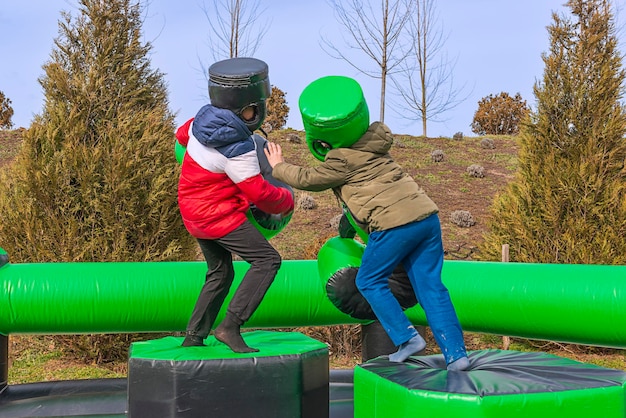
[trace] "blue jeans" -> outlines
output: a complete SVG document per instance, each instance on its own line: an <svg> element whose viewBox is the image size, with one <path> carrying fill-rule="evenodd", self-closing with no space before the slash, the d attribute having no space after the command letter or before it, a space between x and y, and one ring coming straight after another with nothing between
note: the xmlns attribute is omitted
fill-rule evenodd
<svg viewBox="0 0 626 418"><path fill-rule="evenodd" d="M443 249L439 217L435 214L423 220L398 227L389 230L372 232L369 237L356 278L356 285L371 306L378 319L394 344L399 346L418 334L396 299L391 292L388 283L388 278L399 264L403 264L418 300L425 313L429 325L445 359L448 364L466 355L463 333L447 289L441 280L441 272L443 264Z"/></svg>

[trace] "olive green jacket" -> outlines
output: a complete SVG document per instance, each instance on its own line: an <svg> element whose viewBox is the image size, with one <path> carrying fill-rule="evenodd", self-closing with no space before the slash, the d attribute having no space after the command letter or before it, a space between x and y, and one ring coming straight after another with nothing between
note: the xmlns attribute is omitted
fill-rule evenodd
<svg viewBox="0 0 626 418"><path fill-rule="evenodd" d="M332 188L337 197L346 205L357 222L363 225L365 230L369 232L385 230L421 220L439 211L436 205L423 190L388 154L393 142L393 138L388 127L381 122L374 122L360 139L348 148L331 149L326 156L325 161L318 166L307 168L283 162L276 165L273 170L273 177L297 189L311 191L320 191Z"/></svg>

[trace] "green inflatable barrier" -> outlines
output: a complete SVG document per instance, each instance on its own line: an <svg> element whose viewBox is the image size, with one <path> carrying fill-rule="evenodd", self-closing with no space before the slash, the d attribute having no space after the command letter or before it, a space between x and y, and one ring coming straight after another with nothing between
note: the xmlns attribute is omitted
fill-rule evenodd
<svg viewBox="0 0 626 418"><path fill-rule="evenodd" d="M2 288L0 295L0 334L22 333L45 334L152 332L184 331L198 294L204 281L207 265L203 262L149 262L145 263L58 263L8 264L0 269ZM247 325L254 328L336 324L351 322L351 318L337 310L326 298L318 276L315 261L285 261L260 308ZM249 266L244 262L235 262L236 276L229 299Z"/></svg>
<svg viewBox="0 0 626 418"><path fill-rule="evenodd" d="M203 262L88 263L37 263L11 264L0 250L4 265L0 264L0 382L5 400L19 411L26 408L6 384L8 369L8 334L49 334L161 332L183 331L204 280L207 265ZM478 351L470 353L471 368L468 373L457 373L457 379L444 369L442 356L433 356L417 369L411 363L389 364L385 359L370 361L358 368L354 375L354 417L413 416L415 409L440 414L450 412L454 416L495 417L505 413L515 416L623 416L626 375L611 375L611 369L578 367L555 376L542 372L547 356L532 357L529 369L517 356L510 362L506 356L523 354L498 352L481 367L479 359L490 353ZM626 347L626 266L533 264L444 261L443 280L449 290L464 330L555 341L621 348ZM253 328L281 328L366 323L341 312L326 295L326 282L339 271L358 268L364 245L350 239L336 237L328 241L319 252L319 260L284 261L274 282L260 306L246 326ZM416 325L426 325L423 311L416 305L405 312ZM249 265L244 262L236 262L234 292ZM523 386L512 381L514 366L519 368ZM568 361L555 359L554 364L560 371ZM501 376L493 374L497 364L503 365ZM502 391L507 385L514 387L518 394ZM481 389L491 382L494 389L488 393ZM595 382L590 381L588 373L599 375ZM572 386L572 376L581 378ZM401 375L407 367L408 378ZM378 408L385 401L389 407Z"/></svg>
<svg viewBox="0 0 626 418"><path fill-rule="evenodd" d="M61 333L168 332L183 331L203 282L206 266L204 262L147 262L143 263L58 263L6 264L0 268L0 334L23 333L57 334ZM626 266L505 263L445 260L442 278L449 290L463 329L469 331L600 346L626 348L626 303ZM363 246L354 240L337 238L329 240L320 251L320 262L313 260L286 260L258 310L246 325L251 328L268 328L367 323L344 314L329 301L325 289L325 283L329 276L341 268L358 265ZM406 311L412 322L418 325L426 325L424 313L418 305ZM235 262L236 278L231 291L235 290L248 266L245 262Z"/></svg>

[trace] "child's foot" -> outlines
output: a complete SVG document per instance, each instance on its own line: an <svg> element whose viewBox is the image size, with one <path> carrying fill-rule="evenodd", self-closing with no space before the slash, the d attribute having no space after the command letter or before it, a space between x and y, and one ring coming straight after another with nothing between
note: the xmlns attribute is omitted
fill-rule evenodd
<svg viewBox="0 0 626 418"><path fill-rule="evenodd" d="M407 358L420 352L426 347L426 343L422 336L418 334L405 343L401 344L397 352L389 355L389 360L393 362L404 362Z"/></svg>
<svg viewBox="0 0 626 418"><path fill-rule="evenodd" d="M190 334L187 334L182 344L183 347L200 346L205 346L204 341L203 343L203 338L199 336Z"/></svg>
<svg viewBox="0 0 626 418"><path fill-rule="evenodd" d="M463 371L468 369L470 364L468 358L465 356L458 359L447 365L447 370L450 371Z"/></svg>
<svg viewBox="0 0 626 418"><path fill-rule="evenodd" d="M233 352L240 353L246 353L257 352L260 350L248 346L243 339L238 329L223 327L222 328L221 324L214 330L214 335L217 340L227 345Z"/></svg>

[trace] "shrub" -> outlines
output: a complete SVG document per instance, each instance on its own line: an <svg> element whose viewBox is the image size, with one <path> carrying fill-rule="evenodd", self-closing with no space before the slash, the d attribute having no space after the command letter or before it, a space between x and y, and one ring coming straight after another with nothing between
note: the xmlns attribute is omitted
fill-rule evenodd
<svg viewBox="0 0 626 418"><path fill-rule="evenodd" d="M458 226L463 227L470 227L476 224L475 220L469 211L463 210L456 210L451 213L450 219L452 223Z"/></svg>
<svg viewBox="0 0 626 418"><path fill-rule="evenodd" d="M496 96L490 95L480 100L478 104L478 108L474 116L471 126L473 132L479 135L514 135L518 133L520 124L524 118L528 116L530 110L527 105L518 92L513 98L507 92L502 92Z"/></svg>
<svg viewBox="0 0 626 418"><path fill-rule="evenodd" d="M406 148L406 144L400 139L395 138L393 142L393 146L397 148Z"/></svg>
<svg viewBox="0 0 626 418"><path fill-rule="evenodd" d="M285 93L276 86L272 86L270 96L267 100L267 115L264 122L264 126L269 126L271 130L278 130L283 128L286 123L290 109L286 103L285 97Z"/></svg>
<svg viewBox="0 0 626 418"><path fill-rule="evenodd" d="M480 143L481 148L486 149L495 149L495 144L493 139L491 138L483 138Z"/></svg>
<svg viewBox="0 0 626 418"><path fill-rule="evenodd" d="M300 144L302 141L299 135L295 133L290 133L285 137L286 142L297 144Z"/></svg>
<svg viewBox="0 0 626 418"><path fill-rule="evenodd" d="M316 208L317 204L313 196L312 196L308 194L302 194L299 198L297 202L297 206L302 209L307 210L312 210Z"/></svg>
<svg viewBox="0 0 626 418"><path fill-rule="evenodd" d="M444 154L443 150L438 149L431 152L431 158L433 162L442 162L444 159Z"/></svg>
<svg viewBox="0 0 626 418"><path fill-rule="evenodd" d="M5 94L0 90L0 129L4 128L8 129L12 128L13 124L11 120L13 116L14 112L11 106L11 100L5 96Z"/></svg>
<svg viewBox="0 0 626 418"><path fill-rule="evenodd" d="M472 177L479 178L483 178L484 176L484 167L481 166L476 164L473 164L468 167L467 166L466 172Z"/></svg>
<svg viewBox="0 0 626 418"><path fill-rule="evenodd" d="M338 230L340 225L340 222L343 216L343 214L338 214L330 219L329 222L330 225L333 230Z"/></svg>

